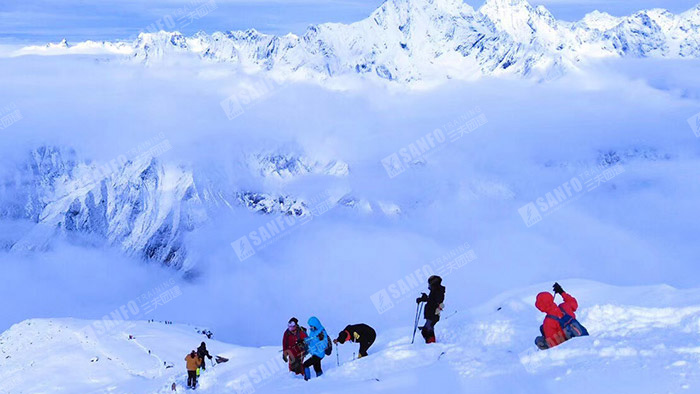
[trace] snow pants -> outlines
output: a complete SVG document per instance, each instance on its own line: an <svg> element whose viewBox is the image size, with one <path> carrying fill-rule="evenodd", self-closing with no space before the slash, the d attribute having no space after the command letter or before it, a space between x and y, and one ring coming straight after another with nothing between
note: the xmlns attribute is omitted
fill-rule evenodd
<svg viewBox="0 0 700 394"><path fill-rule="evenodd" d="M289 362L289 369L290 371L300 375L303 375L303 367L302 363L303 357L303 352L302 354L297 356L291 355L288 356Z"/></svg>
<svg viewBox="0 0 700 394"><path fill-rule="evenodd" d="M374 342L376 338L376 334L375 332L373 336L371 332L366 338L364 337L360 338L359 345L360 343L359 355L360 357L364 357L368 355L367 351L371 346Z"/></svg>
<svg viewBox="0 0 700 394"><path fill-rule="evenodd" d="M314 355L305 361L303 365L304 368L308 368L312 366L313 366L315 372L318 377L322 372L321 363L321 359L318 357Z"/></svg>
<svg viewBox="0 0 700 394"><path fill-rule="evenodd" d="M197 383L197 378L196 371L197 370L193 371L188 370L188 378L187 383L188 387L196 387Z"/></svg>
<svg viewBox="0 0 700 394"><path fill-rule="evenodd" d="M422 329L421 333L427 343L431 343L435 342L435 338L434 325L438 322L434 322L428 319L426 319L425 324Z"/></svg>

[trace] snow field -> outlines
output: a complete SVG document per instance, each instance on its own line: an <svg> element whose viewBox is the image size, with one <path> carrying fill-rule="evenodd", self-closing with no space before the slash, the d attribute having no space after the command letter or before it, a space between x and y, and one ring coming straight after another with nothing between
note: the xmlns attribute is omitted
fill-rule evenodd
<svg viewBox="0 0 700 394"><path fill-rule="evenodd" d="M506 293L474 309L460 311L438 324L438 344L424 345L419 334L415 345L410 344L411 326L398 327L380 333L367 358L352 360L357 344L339 345L340 367L336 366L336 350L323 361L324 375L307 382L288 373L278 345L257 348L243 347L207 339L193 327L179 324L167 325L157 322L131 322L114 331L96 338L85 337L81 329L90 322L72 319L31 319L15 325L0 336L3 357L0 361L0 380L7 383L0 389L6 393L169 393L173 382L177 383L178 392L185 392L184 356L203 340L212 354L229 358L230 362L211 366L210 360L200 379L199 391L207 393L253 392L260 393L303 392L344 393L359 392L424 393L428 384L447 392L525 392L566 390L577 393L620 392L620 387L641 393L674 392L693 392L700 382L700 290L678 290L665 286L626 288L579 280L568 280L565 288L580 301L578 318L591 332L591 337L577 338L549 351L537 351L533 343L543 316L532 306L537 290L548 288L546 284ZM659 306L666 302L683 306ZM326 328L334 336L335 328Z"/></svg>

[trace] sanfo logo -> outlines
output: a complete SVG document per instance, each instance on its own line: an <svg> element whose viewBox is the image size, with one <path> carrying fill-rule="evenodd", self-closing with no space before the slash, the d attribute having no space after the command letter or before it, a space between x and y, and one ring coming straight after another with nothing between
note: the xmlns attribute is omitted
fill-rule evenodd
<svg viewBox="0 0 700 394"><path fill-rule="evenodd" d="M384 158L381 162L390 178L394 177L405 171L411 163L423 158L429 154L435 152L438 148L443 146L447 140L446 136L441 129L436 129L413 142Z"/></svg>
<svg viewBox="0 0 700 394"><path fill-rule="evenodd" d="M576 176L556 188L535 200L524 205L518 211L527 227L529 227L541 221L543 217L555 211L565 205L573 201L582 195L584 189L583 184Z"/></svg>

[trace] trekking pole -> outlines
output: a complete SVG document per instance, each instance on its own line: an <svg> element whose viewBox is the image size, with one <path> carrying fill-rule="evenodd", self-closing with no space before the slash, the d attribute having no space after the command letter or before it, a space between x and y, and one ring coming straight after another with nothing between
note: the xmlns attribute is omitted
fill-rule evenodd
<svg viewBox="0 0 700 394"><path fill-rule="evenodd" d="M414 320L414 326L412 339L411 344L413 344L414 343L415 335L417 327L418 316L419 312L420 303L417 303L416 310L416 314Z"/></svg>
<svg viewBox="0 0 700 394"><path fill-rule="evenodd" d="M419 320L420 311L422 310L422 302L420 303L418 303L417 307L416 314L414 322L414 326L412 339L411 344L413 344L415 339L415 336Z"/></svg>
<svg viewBox="0 0 700 394"><path fill-rule="evenodd" d="M339 358L338 345L336 342L335 346L336 344L336 349L337 363L338 368L340 364L339 362Z"/></svg>
<svg viewBox="0 0 700 394"><path fill-rule="evenodd" d="M413 340L416 339L416 327L418 327L418 308L420 308L420 302L418 303L416 303L416 317L413 318L413 336L411 339L411 345L413 344Z"/></svg>

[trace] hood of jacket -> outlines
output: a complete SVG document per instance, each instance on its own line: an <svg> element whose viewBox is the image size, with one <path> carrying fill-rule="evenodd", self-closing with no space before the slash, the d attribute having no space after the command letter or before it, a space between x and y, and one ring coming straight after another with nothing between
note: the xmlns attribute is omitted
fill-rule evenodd
<svg viewBox="0 0 700 394"><path fill-rule="evenodd" d="M329 338L327 337L327 333L324 328L321 324L318 318L314 317L310 317L308 321L309 326L315 327L315 330L309 329L308 336L305 340L307 345L309 354L316 356L321 359L323 359L325 355L325 351L328 345L327 342ZM319 338L323 332L323 339Z"/></svg>
<svg viewBox="0 0 700 394"><path fill-rule="evenodd" d="M308 319L308 323L310 331L313 335L316 335L324 331L324 328L318 318L314 316L313 316ZM311 329L311 327L315 327L315 330Z"/></svg>
<svg viewBox="0 0 700 394"><path fill-rule="evenodd" d="M544 313L553 315L559 317L563 317L564 315L557 305L554 302L554 296L548 292L542 292L537 295L535 305L537 309Z"/></svg>

